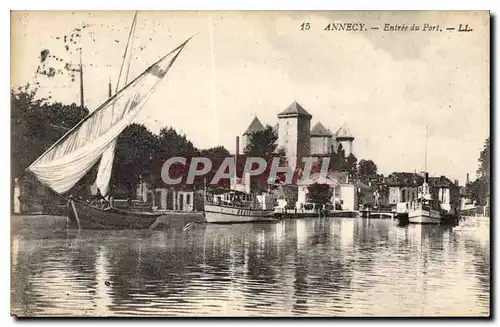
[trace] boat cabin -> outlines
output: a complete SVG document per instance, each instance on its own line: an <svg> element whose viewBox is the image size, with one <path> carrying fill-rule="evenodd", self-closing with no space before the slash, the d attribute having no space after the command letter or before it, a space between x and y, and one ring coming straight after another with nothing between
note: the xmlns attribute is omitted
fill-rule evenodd
<svg viewBox="0 0 500 327"><path fill-rule="evenodd" d="M264 209L262 210L272 209L274 206L271 195L265 194L261 195L257 195L250 193L243 192L236 190L230 190L221 188L217 188L206 193L206 202L212 204L223 206L227 206L244 208L255 209Z"/></svg>

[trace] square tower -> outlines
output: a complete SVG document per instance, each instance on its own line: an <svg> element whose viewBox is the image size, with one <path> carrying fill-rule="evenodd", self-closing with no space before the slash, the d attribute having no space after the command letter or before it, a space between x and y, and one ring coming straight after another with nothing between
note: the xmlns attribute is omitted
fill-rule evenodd
<svg viewBox="0 0 500 327"><path fill-rule="evenodd" d="M312 116L300 105L296 102L294 102L289 106L285 110L278 114L278 148L282 148L285 149L288 162L290 167L294 170L302 165L302 158L310 155L310 123Z"/></svg>

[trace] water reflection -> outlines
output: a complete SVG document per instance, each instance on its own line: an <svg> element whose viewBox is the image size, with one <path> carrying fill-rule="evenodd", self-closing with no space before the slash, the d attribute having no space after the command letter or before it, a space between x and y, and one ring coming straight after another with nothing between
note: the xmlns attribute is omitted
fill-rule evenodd
<svg viewBox="0 0 500 327"><path fill-rule="evenodd" d="M64 228L36 234L25 226L12 232L12 311L20 315L227 315L236 316L351 315L468 315L489 314L489 248L448 228L413 225L402 228L387 220L311 218L268 224L213 225L198 224L186 231L179 227L158 231L86 231L66 233Z"/></svg>

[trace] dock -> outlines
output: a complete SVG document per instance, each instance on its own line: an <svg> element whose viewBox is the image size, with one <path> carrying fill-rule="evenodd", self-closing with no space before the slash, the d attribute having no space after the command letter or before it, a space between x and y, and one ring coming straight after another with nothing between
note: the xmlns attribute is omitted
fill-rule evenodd
<svg viewBox="0 0 500 327"><path fill-rule="evenodd" d="M362 218L381 219L393 219L396 217L397 213L389 210L375 210L365 209L359 211L361 215Z"/></svg>

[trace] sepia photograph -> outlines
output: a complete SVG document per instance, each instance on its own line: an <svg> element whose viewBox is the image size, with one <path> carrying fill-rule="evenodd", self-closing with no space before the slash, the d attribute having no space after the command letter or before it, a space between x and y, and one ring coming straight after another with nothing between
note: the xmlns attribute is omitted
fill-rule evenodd
<svg viewBox="0 0 500 327"><path fill-rule="evenodd" d="M10 11L10 44L10 315L17 317L491 317L490 192L490 11Z"/></svg>

